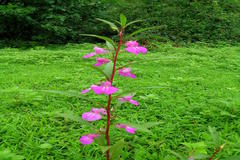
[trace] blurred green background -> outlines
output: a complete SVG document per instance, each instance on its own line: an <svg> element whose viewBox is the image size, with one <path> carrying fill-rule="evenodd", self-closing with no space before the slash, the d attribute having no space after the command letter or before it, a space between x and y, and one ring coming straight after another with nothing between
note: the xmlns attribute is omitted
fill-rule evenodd
<svg viewBox="0 0 240 160"><path fill-rule="evenodd" d="M207 42L213 43L221 41L229 43L236 43L240 41L240 0L40 0L0 0L0 39L2 44L6 44L23 45L19 42L33 42L45 44L54 43L60 44L65 43L72 43L93 42L93 39L82 37L78 34L85 33L91 33L109 36L116 34L108 28L108 26L96 20L96 18L100 18L110 20L119 20L119 13L123 13L127 16L129 21L139 19L144 21L128 29L128 33L140 28L156 26L161 26L160 29L146 33L137 37L138 40L143 40L163 42L169 41L178 43Z"/></svg>

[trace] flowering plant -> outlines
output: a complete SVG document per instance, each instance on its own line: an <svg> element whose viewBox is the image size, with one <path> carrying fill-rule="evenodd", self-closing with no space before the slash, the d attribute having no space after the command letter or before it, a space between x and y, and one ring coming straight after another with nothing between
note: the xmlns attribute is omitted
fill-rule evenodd
<svg viewBox="0 0 240 160"><path fill-rule="evenodd" d="M114 110L112 106L112 100L117 100L119 105L124 102L128 102L136 106L139 106L139 103L133 99L133 95L131 94L113 97L112 95L118 92L118 88L113 84L116 71L121 76L129 78L134 78L138 77L132 72L131 68L126 68L125 69L126 65L117 67L117 58L120 52L124 40L123 39L124 31L128 26L133 24L140 21L139 20L128 23L126 18L122 13L120 16L120 22L116 22L121 26L119 27L111 22L101 19L97 19L103 22L108 24L114 30L118 32L119 36L119 41L117 46L114 41L109 38L103 36L84 34L84 36L89 36L99 38L105 40L109 50L95 46L93 49L94 51L82 57L86 59L96 56L96 63L92 65L96 68L98 68L105 65L105 69L100 73L103 73L106 79L102 82L92 85L88 88L83 90L81 94L86 94L87 92L92 91L96 94L100 95L101 94L107 95L107 105L100 105L105 107L97 108L93 108L89 111L82 114L82 119L89 122L101 120L103 116L107 117L106 127L97 131L96 133L90 133L83 135L80 139L81 144L86 145L93 143L95 139L99 139L102 137L105 142L102 147L105 147L104 151L106 151L106 159L118 159L120 156L120 152L115 152L118 150L125 144L123 139L114 144L113 146L110 140L110 126L114 125L117 129L124 129L127 133L131 134L135 134L139 130L148 130L143 128L144 125L140 127L137 125L133 125L122 123L114 123L115 119L113 120L112 114ZM146 54L148 49L143 46L140 46L137 41L127 41L125 44L125 51L129 52L136 55L141 54ZM112 59L108 59L100 57L97 57L106 54L111 54ZM147 128L152 126L157 123L148 123ZM133 35L140 32L137 31L130 35Z"/></svg>

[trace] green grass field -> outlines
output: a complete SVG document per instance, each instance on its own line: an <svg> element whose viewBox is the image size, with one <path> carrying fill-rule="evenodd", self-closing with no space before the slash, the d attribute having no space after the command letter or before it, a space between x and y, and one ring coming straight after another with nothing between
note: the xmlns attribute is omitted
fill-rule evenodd
<svg viewBox="0 0 240 160"><path fill-rule="evenodd" d="M221 160L231 156L240 156L240 47L227 47L210 48L197 45L175 48L168 44L162 45L158 44L158 48L151 51L146 55L135 55L123 52L119 56L119 63L124 64L131 60L138 61L132 64L133 73L137 75L137 79L130 79L116 75L114 85L128 92L136 92L134 99L140 101L140 106L136 107L127 103L122 105L116 109L120 120L141 124L145 122L162 122L158 125L150 128L152 133L138 132L134 135L127 134L123 130L111 129L112 134L124 137L129 146L124 149L123 159L134 160L172 160L179 159L180 155L190 156L198 152L204 153L206 151L211 156L216 148L225 143L224 149L215 156ZM78 160L102 160L104 156L96 143L86 146L79 144L79 137L90 132L90 127L72 119L64 117L60 114L80 116L84 112L88 111L95 105L80 97L78 93L92 84L99 82L103 77L93 69L84 64L95 64L95 59L83 61L82 56L92 51L93 44L85 44L81 45L69 45L45 48L41 46L25 50L6 48L0 50L0 157L8 154L3 151L7 149L12 153L23 157L27 160L57 160L61 159ZM104 95L97 96L91 92L84 96L102 103L107 104ZM104 127L105 121L101 120L93 123L100 127Z"/></svg>

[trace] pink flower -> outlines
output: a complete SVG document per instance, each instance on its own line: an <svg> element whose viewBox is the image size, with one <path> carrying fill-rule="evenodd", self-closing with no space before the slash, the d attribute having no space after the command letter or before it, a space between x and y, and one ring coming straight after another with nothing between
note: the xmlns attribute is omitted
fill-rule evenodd
<svg viewBox="0 0 240 160"><path fill-rule="evenodd" d="M140 53L145 54L147 51L148 50L144 47L127 47L126 50L127 51L131 53L136 54Z"/></svg>
<svg viewBox="0 0 240 160"><path fill-rule="evenodd" d="M111 61L110 60L103 58L97 58L96 61L97 59L97 63L93 65L97 67L107 63Z"/></svg>
<svg viewBox="0 0 240 160"><path fill-rule="evenodd" d="M102 118L101 114L93 112L86 112L82 114L82 118L83 120L92 121L100 120Z"/></svg>
<svg viewBox="0 0 240 160"><path fill-rule="evenodd" d="M105 109L103 108L92 108L90 112L86 112L82 114L82 119L85 120L90 121L94 121L102 119L102 118L101 114L106 115L107 113Z"/></svg>
<svg viewBox="0 0 240 160"><path fill-rule="evenodd" d="M126 77L136 78L136 76L135 75L131 73L131 68L123 68L119 70L119 74Z"/></svg>
<svg viewBox="0 0 240 160"><path fill-rule="evenodd" d="M99 135L97 134L87 134L89 135L85 135L80 138L80 142L84 145L87 145L92 143L95 138L99 137Z"/></svg>
<svg viewBox="0 0 240 160"><path fill-rule="evenodd" d="M133 134L135 134L136 128L131 127L123 124L117 124L116 127L119 128L124 128L126 132Z"/></svg>
<svg viewBox="0 0 240 160"><path fill-rule="evenodd" d="M138 46L138 42L136 41L127 41L125 44L125 46L130 47L137 47Z"/></svg>
<svg viewBox="0 0 240 160"><path fill-rule="evenodd" d="M82 90L81 93L84 94L90 91L91 89L89 87L88 89Z"/></svg>
<svg viewBox="0 0 240 160"><path fill-rule="evenodd" d="M82 57L84 58L89 58L97 54L93 52L88 54L84 56Z"/></svg>
<svg viewBox="0 0 240 160"><path fill-rule="evenodd" d="M94 51L95 52L92 52L82 57L85 58L89 58L96 55L97 54L104 54L108 52L109 52L109 51L99 47L98 48L95 44Z"/></svg>
<svg viewBox="0 0 240 160"><path fill-rule="evenodd" d="M95 45L94 49L96 54L104 54L108 52L109 52L109 51L102 48L98 47Z"/></svg>
<svg viewBox="0 0 240 160"><path fill-rule="evenodd" d="M105 109L103 108L93 108L92 107L91 112L98 113L100 113L104 115L107 115L107 113Z"/></svg>
<svg viewBox="0 0 240 160"><path fill-rule="evenodd" d="M136 41L129 41L124 44L128 47L125 49L125 50L131 53L136 54L140 53L144 54L148 51L147 50L146 48L142 46L138 46L138 42Z"/></svg>
<svg viewBox="0 0 240 160"><path fill-rule="evenodd" d="M139 104L137 101L133 100L132 99L133 96L129 95L127 96L126 96L119 98L119 101L122 102L128 102L134 105L138 106Z"/></svg>
<svg viewBox="0 0 240 160"><path fill-rule="evenodd" d="M103 93L107 95L113 94L114 93L118 91L118 90L117 88L112 86L111 83L112 82L107 81L105 82L100 86L94 85L91 86L91 89L97 94L103 94Z"/></svg>

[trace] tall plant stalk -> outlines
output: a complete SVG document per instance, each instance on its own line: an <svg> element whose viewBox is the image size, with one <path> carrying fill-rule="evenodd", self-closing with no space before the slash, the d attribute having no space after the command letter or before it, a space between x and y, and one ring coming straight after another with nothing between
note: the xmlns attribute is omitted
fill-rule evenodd
<svg viewBox="0 0 240 160"><path fill-rule="evenodd" d="M108 97L108 101L106 109L107 111L107 122L105 135L107 143L107 146L110 146L109 129L111 124L111 116L110 112L111 108L110 109L112 97L111 93ZM114 78L116 67L117 57L120 50L122 44L123 30L121 30L120 33L120 40L118 44L118 47L114 56L113 71L112 69L111 80L110 78L111 85L112 85ZM109 150L106 152L106 156L107 160L109 160L110 159L110 155Z"/></svg>

